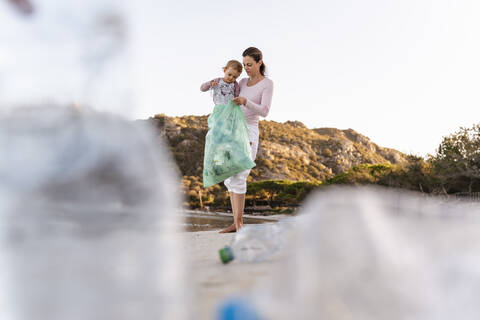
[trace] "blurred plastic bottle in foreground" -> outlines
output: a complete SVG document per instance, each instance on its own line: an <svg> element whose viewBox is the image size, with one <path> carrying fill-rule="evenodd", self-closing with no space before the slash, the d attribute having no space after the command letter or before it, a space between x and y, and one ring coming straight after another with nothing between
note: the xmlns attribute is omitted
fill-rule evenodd
<svg viewBox="0 0 480 320"><path fill-rule="evenodd" d="M227 246L219 250L220 259L225 265L234 259L241 262L260 262L269 258L285 245L291 235L292 229L292 222L290 220L274 223L249 225L242 228L236 235L229 246Z"/></svg>
<svg viewBox="0 0 480 320"><path fill-rule="evenodd" d="M132 111L133 95L131 70L132 56L130 51L132 18L123 0L68 1L54 0L45 1L35 0L28 1L12 0L0 2L0 103L2 109L28 105L32 107L46 104L90 106L97 110L116 112L125 115ZM29 13L23 16L17 12Z"/></svg>
<svg viewBox="0 0 480 320"><path fill-rule="evenodd" d="M453 319L472 320L480 318L480 307L476 300L480 294L480 204L462 204L423 197L417 194L382 189L347 188L316 192L308 199L295 221L296 236L290 244L285 255L286 259L271 269L272 273L265 278L254 291L252 300L264 319L350 319L361 320L384 319Z"/></svg>
<svg viewBox="0 0 480 320"><path fill-rule="evenodd" d="M13 320L47 319L52 320L72 320L189 319L188 313L193 307L187 291L188 283L178 230L179 191L173 173L173 164L167 156L162 144L148 128L110 115L93 112L79 112L75 108L59 107L38 107L31 109L19 109L0 120L0 319Z"/></svg>

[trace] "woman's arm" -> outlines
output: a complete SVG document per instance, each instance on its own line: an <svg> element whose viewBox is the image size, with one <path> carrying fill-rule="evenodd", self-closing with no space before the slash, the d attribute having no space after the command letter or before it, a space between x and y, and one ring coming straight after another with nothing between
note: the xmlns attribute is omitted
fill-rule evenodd
<svg viewBox="0 0 480 320"><path fill-rule="evenodd" d="M273 82L269 82L269 83L263 90L260 104L257 104L248 99L246 99L245 107L263 117L265 117L268 115L271 104L273 92Z"/></svg>

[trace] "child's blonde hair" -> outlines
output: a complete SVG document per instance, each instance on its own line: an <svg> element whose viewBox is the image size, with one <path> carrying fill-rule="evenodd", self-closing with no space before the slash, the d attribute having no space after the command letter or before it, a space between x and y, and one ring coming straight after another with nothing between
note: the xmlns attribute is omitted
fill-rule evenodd
<svg viewBox="0 0 480 320"><path fill-rule="evenodd" d="M236 69L239 73L242 73L243 67L241 63L239 61L235 60L229 60L226 65L223 69L224 71L230 68Z"/></svg>

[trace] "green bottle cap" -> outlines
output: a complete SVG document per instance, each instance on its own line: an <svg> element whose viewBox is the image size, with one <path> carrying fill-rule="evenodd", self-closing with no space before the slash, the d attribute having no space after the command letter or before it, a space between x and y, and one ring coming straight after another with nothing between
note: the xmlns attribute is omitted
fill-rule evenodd
<svg viewBox="0 0 480 320"><path fill-rule="evenodd" d="M225 264L226 264L233 260L234 258L233 252L229 246L225 246L225 247L219 250L220 260Z"/></svg>

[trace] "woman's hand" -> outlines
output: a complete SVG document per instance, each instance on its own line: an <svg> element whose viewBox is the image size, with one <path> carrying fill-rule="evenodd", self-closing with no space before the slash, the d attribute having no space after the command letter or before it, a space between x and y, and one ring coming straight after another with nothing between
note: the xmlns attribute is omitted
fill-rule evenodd
<svg viewBox="0 0 480 320"><path fill-rule="evenodd" d="M234 97L236 98L232 99L233 103L235 103L237 105L245 105L247 103L247 99L243 97Z"/></svg>

